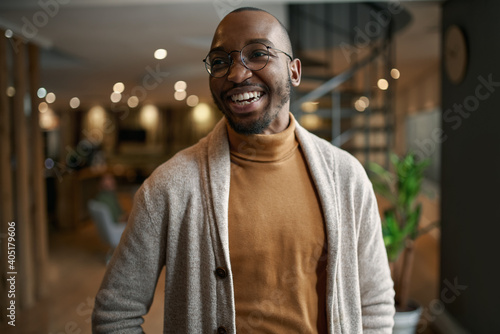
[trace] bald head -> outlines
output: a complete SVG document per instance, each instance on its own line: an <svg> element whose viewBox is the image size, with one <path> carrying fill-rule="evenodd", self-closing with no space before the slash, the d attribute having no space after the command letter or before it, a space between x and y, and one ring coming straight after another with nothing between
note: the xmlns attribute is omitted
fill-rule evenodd
<svg viewBox="0 0 500 334"><path fill-rule="evenodd" d="M234 29L240 23L237 18L238 16L245 15L245 12L251 12L251 15L255 21L264 21L272 24L277 32L278 40L274 43L279 43L280 48L289 54L293 57L291 42L286 27L273 15L263 9L252 7L242 7L234 10L225 16L217 28L212 41L212 49L217 42L221 34L233 27ZM229 20L229 28L226 28L226 24Z"/></svg>

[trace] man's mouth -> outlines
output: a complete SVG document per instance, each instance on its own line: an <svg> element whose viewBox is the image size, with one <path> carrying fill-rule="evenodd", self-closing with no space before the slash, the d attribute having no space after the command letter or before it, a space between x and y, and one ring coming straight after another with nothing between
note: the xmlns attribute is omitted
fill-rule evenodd
<svg viewBox="0 0 500 334"><path fill-rule="evenodd" d="M251 103L255 102L259 100L263 94L263 92L259 91L254 91L250 92L247 92L239 94L235 94L230 97L232 101L238 105L247 105Z"/></svg>

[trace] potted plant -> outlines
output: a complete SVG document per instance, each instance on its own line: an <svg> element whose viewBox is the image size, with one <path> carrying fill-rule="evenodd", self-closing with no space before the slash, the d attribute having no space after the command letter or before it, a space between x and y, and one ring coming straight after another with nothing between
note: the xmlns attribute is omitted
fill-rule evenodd
<svg viewBox="0 0 500 334"><path fill-rule="evenodd" d="M373 163L369 164L369 173L375 192L389 201L390 207L384 211L382 219L382 230L389 261L396 294L395 299L397 312L395 318L395 324L393 333L415 333L422 309L409 300L409 290L414 253L414 241L421 235L429 231L435 225L432 224L423 229L419 228L422 206L417 199L420 192L423 179L423 173L429 164L429 160L418 161L414 153L410 152L401 158L392 153L390 159L393 168L392 172L377 164ZM401 331L397 330L403 327L409 327Z"/></svg>

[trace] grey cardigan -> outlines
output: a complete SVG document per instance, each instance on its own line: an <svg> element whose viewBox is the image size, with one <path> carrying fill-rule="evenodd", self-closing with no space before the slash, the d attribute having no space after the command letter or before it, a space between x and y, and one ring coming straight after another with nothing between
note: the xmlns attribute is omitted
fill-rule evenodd
<svg viewBox="0 0 500 334"><path fill-rule="evenodd" d="M195 145L179 153L156 169L136 194L132 213L120 243L111 260L96 299L93 317L93 333L141 333L143 320L151 305L158 277L163 267L166 267L165 284L164 333L216 333L221 325L230 333L235 333L235 311L228 241L228 204L230 181L230 158L226 127L224 118L216 126L212 132ZM326 226L328 247L327 319L330 333L391 333L394 313L394 291L382 237L380 219L372 187L363 168L355 158L312 134L296 123L296 134L305 156L319 194ZM226 277L217 274L216 268L222 268L228 273Z"/></svg>

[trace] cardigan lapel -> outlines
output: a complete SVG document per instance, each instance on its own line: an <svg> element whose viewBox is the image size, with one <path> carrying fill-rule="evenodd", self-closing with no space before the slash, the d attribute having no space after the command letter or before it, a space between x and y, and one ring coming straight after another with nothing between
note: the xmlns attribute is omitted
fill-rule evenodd
<svg viewBox="0 0 500 334"><path fill-rule="evenodd" d="M228 235L228 207L230 183L230 155L225 118L222 118L217 124L212 132L208 142L208 172L210 195L212 207L210 209L215 222L221 243L227 268L230 270L229 244Z"/></svg>
<svg viewBox="0 0 500 334"><path fill-rule="evenodd" d="M328 317L337 317L336 297L337 265L340 252L340 235L339 231L340 225L340 215L338 197L334 180L334 165L336 162L332 150L328 152L332 152L330 158L325 155L326 150L318 148L318 143L309 132L296 123L296 135L303 152L320 198L325 221L325 226L327 234L328 250L327 270L329 279L327 285L327 297Z"/></svg>

